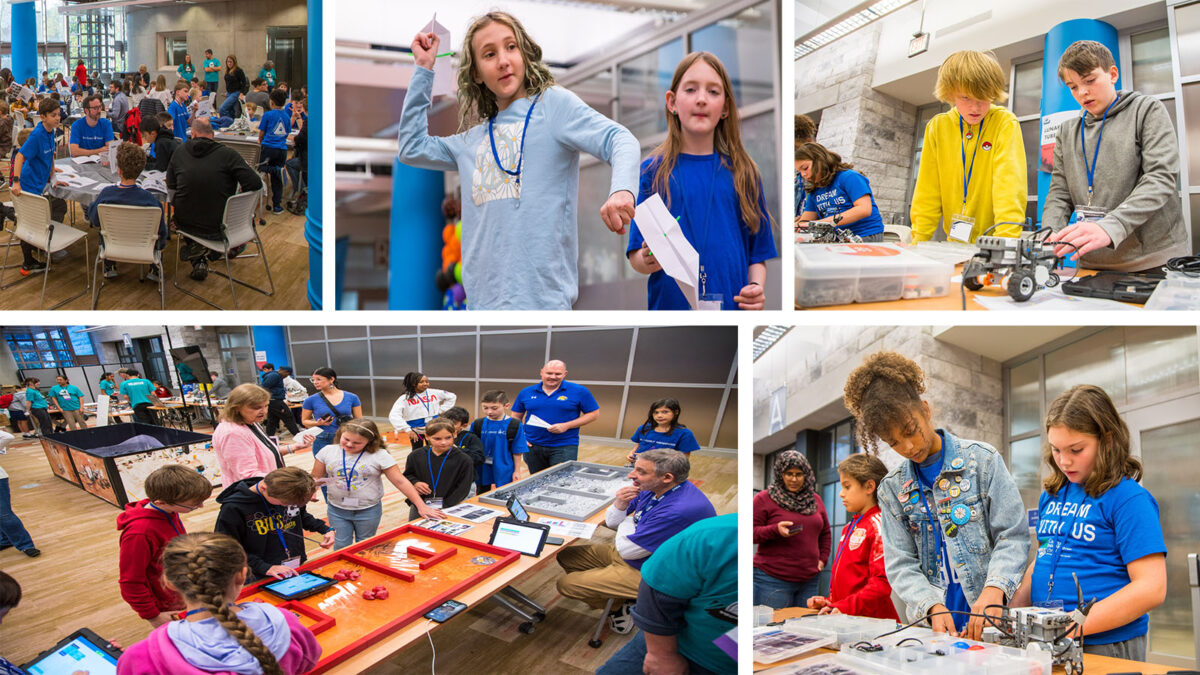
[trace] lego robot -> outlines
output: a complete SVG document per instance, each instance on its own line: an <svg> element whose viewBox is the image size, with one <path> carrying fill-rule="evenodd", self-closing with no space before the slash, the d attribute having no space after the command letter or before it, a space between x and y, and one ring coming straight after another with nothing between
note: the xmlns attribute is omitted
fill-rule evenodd
<svg viewBox="0 0 1200 675"><path fill-rule="evenodd" d="M986 642L1026 649L1042 649L1051 653L1053 665L1063 665L1066 675L1082 675L1084 671L1082 643L1069 635L1076 626L1082 626L1096 599L1084 602L1083 594L1077 575L1073 574L1077 597L1076 610L1069 612L1064 610L1041 607L1004 607L1001 615L992 626L986 627L982 638ZM1007 630L1000 630L998 626L1005 626Z"/></svg>
<svg viewBox="0 0 1200 675"><path fill-rule="evenodd" d="M963 271L963 284L968 290L976 291L988 285L1003 285L1015 302L1027 302L1037 290L1058 285L1060 277L1052 271L1061 261L1053 252L1054 244L1045 242L1045 234L1049 234L1049 229L1045 228L1034 233L1024 234L1019 238L988 236L981 236L976 240L980 250L966 262Z"/></svg>
<svg viewBox="0 0 1200 675"><path fill-rule="evenodd" d="M826 221L808 221L803 228L798 224L796 233L806 233L809 243L862 243L862 239L850 230L836 227L833 223Z"/></svg>

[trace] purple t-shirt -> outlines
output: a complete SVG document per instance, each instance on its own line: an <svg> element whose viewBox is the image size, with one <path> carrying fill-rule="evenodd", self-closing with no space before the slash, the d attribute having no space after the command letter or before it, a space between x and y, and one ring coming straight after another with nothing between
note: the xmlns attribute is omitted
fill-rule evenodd
<svg viewBox="0 0 1200 675"><path fill-rule="evenodd" d="M668 539L697 521L715 516L716 512L708 498L694 484L686 481L665 494L654 504L654 492L644 490L631 502L626 511L627 516L641 513L634 533L628 538L631 542L652 553ZM639 570L647 558L626 561L629 565Z"/></svg>

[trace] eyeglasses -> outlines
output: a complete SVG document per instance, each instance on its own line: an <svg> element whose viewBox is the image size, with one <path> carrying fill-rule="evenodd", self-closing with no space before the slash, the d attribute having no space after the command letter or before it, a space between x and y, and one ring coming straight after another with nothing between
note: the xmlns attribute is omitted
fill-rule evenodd
<svg viewBox="0 0 1200 675"><path fill-rule="evenodd" d="M183 509L187 512L194 511L204 506L203 501L199 504L192 505L188 505L173 503L167 503L177 508Z"/></svg>

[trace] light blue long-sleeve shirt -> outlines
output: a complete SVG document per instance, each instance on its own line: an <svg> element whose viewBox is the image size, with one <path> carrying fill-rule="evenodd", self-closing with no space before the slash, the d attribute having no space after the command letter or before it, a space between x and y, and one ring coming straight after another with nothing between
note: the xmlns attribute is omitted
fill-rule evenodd
<svg viewBox="0 0 1200 675"><path fill-rule="evenodd" d="M639 142L628 130L595 111L569 90L556 86L545 91L535 103L526 134L520 184L496 165L486 122L454 136L436 137L428 135L428 118L434 71L417 67L404 102L398 139L400 161L413 166L442 171L458 171L462 179L462 228L463 282L470 309L534 309L569 310L578 295L578 184L580 151L603 159L613 167L609 194L624 190L637 195L640 157ZM495 117L494 128L496 150L504 167L515 171L530 98L520 98ZM604 227L598 214L585 214L585 227Z"/></svg>

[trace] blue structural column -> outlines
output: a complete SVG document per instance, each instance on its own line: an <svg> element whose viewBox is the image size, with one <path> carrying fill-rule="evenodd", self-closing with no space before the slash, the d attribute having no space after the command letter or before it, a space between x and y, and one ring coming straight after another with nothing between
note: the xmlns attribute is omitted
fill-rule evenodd
<svg viewBox="0 0 1200 675"><path fill-rule="evenodd" d="M1060 23L1047 32L1045 39L1042 79L1041 120L1041 136L1038 181L1038 222L1042 220L1042 213L1051 179L1051 173L1046 170L1052 160L1054 135L1058 126L1066 119L1080 114L1082 109L1058 76L1058 61L1069 45L1080 40L1093 40L1105 45L1112 53L1116 63L1120 63L1117 35L1117 31L1111 24L1091 19L1077 19ZM1119 78L1115 86L1120 91L1121 83Z"/></svg>
<svg viewBox="0 0 1200 675"><path fill-rule="evenodd" d="M308 77L308 122L311 126L308 131L308 204L306 215L305 236L309 253L309 268L308 297L313 310L322 310L323 215L323 93L322 89L323 53L322 25L323 21L322 4L320 0L307 0L308 29L307 37Z"/></svg>
<svg viewBox="0 0 1200 675"><path fill-rule="evenodd" d="M435 278L441 264L442 230L445 224L441 209L445 189L443 173L404 165L398 159L393 162L393 187L390 219L388 297L388 308L394 310L428 310L442 308L442 300L436 286Z"/></svg>
<svg viewBox="0 0 1200 675"><path fill-rule="evenodd" d="M292 365L288 363L286 334L283 326L252 326L252 333L254 349L256 353L255 361L257 367L264 359L258 359L257 352L265 352L265 362L270 362L277 368L286 365Z"/></svg>
<svg viewBox="0 0 1200 675"><path fill-rule="evenodd" d="M11 0L11 39L12 73L16 81L23 84L28 78L38 77L37 46L36 3L32 0Z"/></svg>

